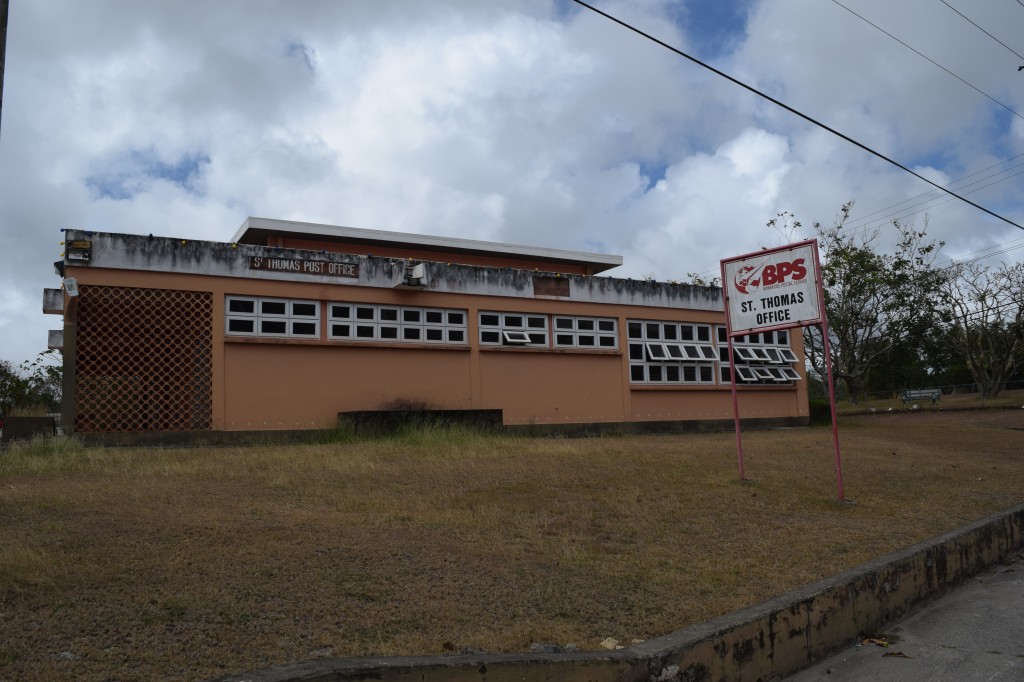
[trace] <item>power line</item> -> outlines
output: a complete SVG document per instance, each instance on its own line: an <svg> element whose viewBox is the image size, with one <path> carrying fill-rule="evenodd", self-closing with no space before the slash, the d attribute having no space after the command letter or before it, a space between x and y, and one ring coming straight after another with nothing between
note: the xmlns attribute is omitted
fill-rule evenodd
<svg viewBox="0 0 1024 682"><path fill-rule="evenodd" d="M1024 248L1024 238L994 245L977 251L966 254L960 258L949 258L937 264L937 266L944 266L948 264L958 263L961 264L979 261L1009 252L1017 249Z"/></svg>
<svg viewBox="0 0 1024 682"><path fill-rule="evenodd" d="M983 32L1009 51L1024 61L1024 56L1014 50L958 10L944 0L939 1L967 21Z"/></svg>
<svg viewBox="0 0 1024 682"><path fill-rule="evenodd" d="M1024 117L1008 106L978 88L971 83L925 55L908 44L851 9L847 7L837 0L832 0L833 3L841 7L863 21L912 51L979 93L1008 111L1015 116L1023 120Z"/></svg>
<svg viewBox="0 0 1024 682"><path fill-rule="evenodd" d="M933 189L883 208L859 217L851 221L851 225L862 222L875 215L892 210L901 205L924 197L930 194L934 194L937 191ZM957 184L963 181L996 168L1000 166L1014 161L1024 156L1024 154L1019 154L1011 158L957 179L950 182L945 186L951 189ZM1015 166L995 174L990 177L1004 173L1020 166ZM1002 181L1010 178L1004 178Z"/></svg>
<svg viewBox="0 0 1024 682"><path fill-rule="evenodd" d="M1018 301L1011 300L992 305L982 309L973 309L965 311L962 315L957 314L958 321L964 322L968 324L976 324L979 322L990 324L998 323L1001 319L1005 321L1007 317L1014 318L1019 314L1021 309ZM997 312L1015 305L1019 307L1005 315L1001 314L997 315L997 319L990 320L989 316Z"/></svg>
<svg viewBox="0 0 1024 682"><path fill-rule="evenodd" d="M910 209L925 205L939 198L941 194L933 198L887 215L883 218L877 218L858 225L854 223L866 220L870 217L936 192L936 190L929 191L903 201L875 211L855 220L845 223L843 227L846 232L866 232L870 229L881 227L897 219L906 218L940 206L954 200L949 198L918 211L902 213ZM995 245L970 253L959 259L949 258L936 265L942 265L955 262L971 262L1000 255L1024 247L1024 237ZM1024 155L1020 154L1006 161L998 163L953 181L946 187L951 187L958 183L1012 161ZM993 178L1003 173L1021 168L1024 164L1019 164L959 188L961 190ZM1012 175L988 183L970 191L975 192L1024 173L1024 170L1019 170ZM717 266L696 273L702 275L717 274L721 269ZM967 258L993 249L1002 249L972 258Z"/></svg>
<svg viewBox="0 0 1024 682"><path fill-rule="evenodd" d="M906 172L934 187L956 198L997 219L1024 231L1023 226L944 187L864 144L815 119L751 86L723 72L669 44L581 0L572 0L577 4L616 23L629 30L745 89L840 138Z"/></svg>
<svg viewBox="0 0 1024 682"><path fill-rule="evenodd" d="M866 231L874 227L879 227L896 219L907 218L921 213L953 201L951 197L935 203L940 197L936 196L900 210L884 218L872 220L859 226L843 226L850 227L849 231ZM1024 174L1024 170L1020 170L1012 175L988 183L964 193L971 194L1019 175ZM991 178L984 178L975 182L957 189L960 191ZM915 211L910 210L924 205L922 209ZM1004 172L1021 167L1016 166Z"/></svg>

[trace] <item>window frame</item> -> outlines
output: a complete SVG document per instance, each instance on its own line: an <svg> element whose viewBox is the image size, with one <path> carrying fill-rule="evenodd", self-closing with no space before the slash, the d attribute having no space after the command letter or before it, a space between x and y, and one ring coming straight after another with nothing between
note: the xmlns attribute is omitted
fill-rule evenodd
<svg viewBox="0 0 1024 682"><path fill-rule="evenodd" d="M553 347L557 349L573 348L581 350L604 350L617 351L619 347L618 318L587 316L572 316L555 314L551 316L551 334ZM594 343L583 343L583 338L591 338ZM584 325L592 325L588 330ZM570 326L563 326L567 321Z"/></svg>
<svg viewBox="0 0 1024 682"><path fill-rule="evenodd" d="M737 384L750 385L775 385L784 384L791 385L796 381L803 380L794 366L799 361L796 355L788 345L789 337L788 330L774 330L774 331L738 336L733 339L733 351L736 362L735 373ZM718 340L720 360L719 380L724 384L728 384L733 370L733 365L728 355L728 339L724 325L716 325L715 335Z"/></svg>
<svg viewBox="0 0 1024 682"><path fill-rule="evenodd" d="M321 321L321 301L310 299L297 299L226 294L224 299L225 321L224 329L225 337L298 339L321 340L322 336ZM253 303L251 312L230 311L233 303L249 302ZM252 331L232 330L232 322L252 322ZM284 324L283 332L267 331L265 326L270 324ZM312 314L296 313L296 306L312 306ZM311 325L312 333L296 332L297 325ZM284 312L268 311L264 307L271 305L283 305Z"/></svg>
<svg viewBox="0 0 1024 682"><path fill-rule="evenodd" d="M718 386L715 364L718 360L718 352L713 343L714 335L712 325L705 323L630 318L626 320L626 352L629 371L630 385L670 386Z"/></svg>
<svg viewBox="0 0 1024 682"><path fill-rule="evenodd" d="M550 349L551 324L549 315L545 314L505 311L482 310L477 313L478 329L478 342L480 347L502 347ZM523 333L530 341L512 340L506 336L505 332ZM492 317L496 323L492 322Z"/></svg>
<svg viewBox="0 0 1024 682"><path fill-rule="evenodd" d="M359 303L343 301L327 301L327 341L336 342L468 346L468 313L466 309ZM349 325L348 334L336 334L334 325ZM335 307L348 309L348 316L335 315ZM461 315L462 323L452 321L452 314ZM360 329L371 329L370 335L360 335ZM430 321L432 316L441 321ZM415 337L408 336L415 331ZM382 330L389 332L386 337ZM389 335L394 329L394 336Z"/></svg>

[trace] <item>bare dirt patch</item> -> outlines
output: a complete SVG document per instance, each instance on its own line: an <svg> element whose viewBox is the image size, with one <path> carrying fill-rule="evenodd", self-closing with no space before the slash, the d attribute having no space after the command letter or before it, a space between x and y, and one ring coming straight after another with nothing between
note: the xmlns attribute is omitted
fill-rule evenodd
<svg viewBox="0 0 1024 682"><path fill-rule="evenodd" d="M846 493L857 505L836 504L830 430L821 428L747 432L744 439L750 485L737 483L733 434L563 439L492 438L453 431L331 445L190 450L87 450L68 446L11 448L0 455L0 679L202 679L288 661L327 656L447 653L467 647L489 651L524 651L537 641L596 649L607 636L626 643L651 637L757 602L1024 501L1024 410L993 412L927 412L846 417L841 425Z"/></svg>

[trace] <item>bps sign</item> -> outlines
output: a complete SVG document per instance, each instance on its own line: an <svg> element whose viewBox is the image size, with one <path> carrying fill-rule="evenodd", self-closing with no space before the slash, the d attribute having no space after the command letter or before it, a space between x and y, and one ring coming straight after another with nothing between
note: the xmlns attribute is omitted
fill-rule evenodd
<svg viewBox="0 0 1024 682"><path fill-rule="evenodd" d="M722 275L730 333L740 334L770 329L821 324L822 306L819 298L817 244L812 240L721 261Z"/></svg>

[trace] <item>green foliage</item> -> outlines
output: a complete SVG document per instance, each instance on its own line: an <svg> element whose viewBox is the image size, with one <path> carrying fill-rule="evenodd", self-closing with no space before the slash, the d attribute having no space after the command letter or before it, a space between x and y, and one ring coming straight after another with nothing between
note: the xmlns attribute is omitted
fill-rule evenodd
<svg viewBox="0 0 1024 682"><path fill-rule="evenodd" d="M33 403L45 406L49 412L59 411L61 407L63 380L63 359L58 351L52 349L39 353L33 361L24 363L20 367L27 377Z"/></svg>
<svg viewBox="0 0 1024 682"><path fill-rule="evenodd" d="M833 227L814 224L824 258L822 274L825 305L830 334L829 343L834 376L853 398L869 384L872 372L896 352L907 352L920 347L920 340L934 324L937 316L939 287L948 275L932 265L942 244L927 240L926 230L918 230L897 220L891 223L897 237L889 250L883 250L879 244L880 231L866 233L843 229L853 204L846 203ZM824 375L825 344L819 328L805 328L804 340L808 357L815 370Z"/></svg>
<svg viewBox="0 0 1024 682"><path fill-rule="evenodd" d="M0 410L5 414L9 413L14 407L19 407L26 404L30 391L28 382L8 361L0 360Z"/></svg>
<svg viewBox="0 0 1024 682"><path fill-rule="evenodd" d="M831 426L831 410L830 403L824 399L813 398L809 400L809 412L810 424L813 426Z"/></svg>
<svg viewBox="0 0 1024 682"><path fill-rule="evenodd" d="M13 410L23 408L40 407L50 412L59 411L61 403L63 370L61 356L55 351L49 350L41 353L32 361L23 363L15 368L9 361L0 360L0 411L6 414Z"/></svg>
<svg viewBox="0 0 1024 682"><path fill-rule="evenodd" d="M973 262L957 263L947 268L934 267L934 260L942 244L927 240L926 229L919 230L897 219L891 223L896 238L888 249L879 243L880 231L861 232L844 228L853 204L844 204L833 226L814 225L823 256L822 275L831 359L837 392L855 400L865 392L898 391L907 388L976 382L984 398L993 396L1024 367L1024 264L991 269ZM819 377L824 374L825 347L820 328L810 327L803 332L808 360ZM766 224L791 241L801 226L792 213L782 212Z"/></svg>
<svg viewBox="0 0 1024 682"><path fill-rule="evenodd" d="M708 287L721 287L721 277L719 276L708 278L703 277L700 273L691 272L687 274L687 281L685 283L695 286Z"/></svg>

